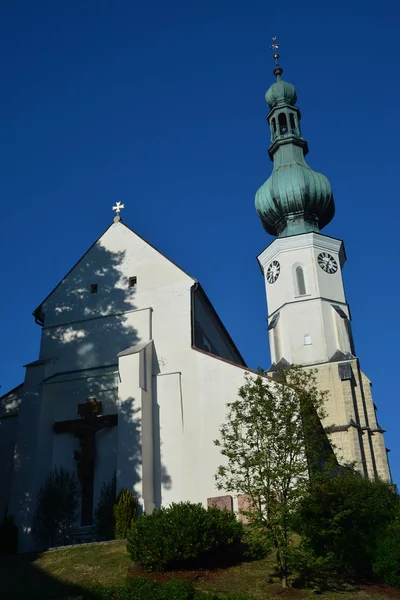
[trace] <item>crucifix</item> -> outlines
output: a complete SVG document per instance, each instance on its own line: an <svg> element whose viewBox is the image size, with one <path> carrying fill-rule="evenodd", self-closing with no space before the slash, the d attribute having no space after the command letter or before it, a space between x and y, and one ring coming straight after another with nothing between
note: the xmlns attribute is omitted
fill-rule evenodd
<svg viewBox="0 0 400 600"><path fill-rule="evenodd" d="M68 433L72 434L79 439L81 449L74 452L74 457L77 467L77 472L81 487L82 492L81 525L91 525L93 518L93 507L94 475L96 452L96 433L102 429L117 425L118 419L118 414L102 415L102 403L93 398L89 398L86 403L78 405L78 414L80 418L66 421L55 422L53 427L54 433Z"/></svg>

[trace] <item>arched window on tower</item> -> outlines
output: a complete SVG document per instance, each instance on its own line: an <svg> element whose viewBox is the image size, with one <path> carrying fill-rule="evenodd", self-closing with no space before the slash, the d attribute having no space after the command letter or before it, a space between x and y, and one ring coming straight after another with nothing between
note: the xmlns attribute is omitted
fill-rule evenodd
<svg viewBox="0 0 400 600"><path fill-rule="evenodd" d="M290 113L290 132L295 135L297 135L297 131L296 126L294 115L293 113Z"/></svg>
<svg viewBox="0 0 400 600"><path fill-rule="evenodd" d="M287 120L286 115L285 113L280 113L278 117L279 129L279 130L280 135L286 135L288 132Z"/></svg>
<svg viewBox="0 0 400 600"><path fill-rule="evenodd" d="M274 117L271 122L271 128L272 140L273 142L276 138L276 133L277 129L276 124L276 120Z"/></svg>
<svg viewBox="0 0 400 600"><path fill-rule="evenodd" d="M300 266L298 266L295 271L296 283L296 287L297 295L305 295L306 293L306 288L304 274L303 268Z"/></svg>

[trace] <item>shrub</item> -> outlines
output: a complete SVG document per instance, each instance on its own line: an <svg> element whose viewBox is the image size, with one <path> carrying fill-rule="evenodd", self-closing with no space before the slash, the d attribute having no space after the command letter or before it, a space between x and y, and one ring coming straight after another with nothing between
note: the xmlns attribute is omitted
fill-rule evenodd
<svg viewBox="0 0 400 600"><path fill-rule="evenodd" d="M85 590L82 596L70 598L70 600L175 600L255 600L252 595L245 593L233 593L197 592L192 584L186 581L176 580L172 580L164 584L157 583L143 576L133 578L124 585L116 587L108 587L96 586Z"/></svg>
<svg viewBox="0 0 400 600"><path fill-rule="evenodd" d="M332 476L327 475L318 477L311 481L307 494L302 500L296 518L297 531L302 537L302 548L308 553L313 553L315 558L333 556L338 570L346 571L356 576L370 576L372 572L372 563L378 538L393 520L399 503L397 494L385 483L379 480L371 481L352 471L346 470Z"/></svg>
<svg viewBox="0 0 400 600"><path fill-rule="evenodd" d="M103 483L100 493L100 497L95 511L94 520L97 534L99 538L106 540L114 539L115 535L114 505L116 501L116 475L114 471L114 475L109 483Z"/></svg>
<svg viewBox="0 0 400 600"><path fill-rule="evenodd" d="M144 576L136 577L130 580L124 587L127 594L126 596L121 595L117 595L116 598L123 600L127 599L131 600L163 600L161 584L155 582Z"/></svg>
<svg viewBox="0 0 400 600"><path fill-rule="evenodd" d="M93 588L89 597L98 600L195 600L200 600L201 596L196 596L195 589L191 583L184 581L172 580L164 584L157 583L144 576L131 578L125 585L111 588ZM211 600L207 595L207 600Z"/></svg>
<svg viewBox="0 0 400 600"><path fill-rule="evenodd" d="M296 549L292 549L290 560L291 571L299 575L293 581L292 585L296 588L310 588L315 592L321 592L334 589L341 582L341 578L338 572L338 565L335 556L331 553L326 556L317 556L307 548L301 547Z"/></svg>
<svg viewBox="0 0 400 600"><path fill-rule="evenodd" d="M48 547L67 544L70 532L78 517L78 511L80 496L80 488L76 475L70 473L62 467L58 468L56 467L46 479L44 484L40 489L37 498L36 507L32 524L32 534L36 543L40 547Z"/></svg>
<svg viewBox="0 0 400 600"><path fill-rule="evenodd" d="M132 558L136 563L149 570L189 569L194 568L226 565L234 562L240 557L242 550L243 525L237 521L234 514L214 508L204 509L201 504L181 503L172 505L168 508L161 508L148 515L144 515L134 523L129 533L127 548Z"/></svg>
<svg viewBox="0 0 400 600"><path fill-rule="evenodd" d="M378 539L373 561L373 574L380 579L386 584L395 587L400 588L400 522L396 521L384 531Z"/></svg>
<svg viewBox="0 0 400 600"><path fill-rule="evenodd" d="M8 516L6 512L0 525L0 554L7 554L16 553L18 548L18 531L17 527L14 522L14 517Z"/></svg>
<svg viewBox="0 0 400 600"><path fill-rule="evenodd" d="M250 525L244 527L243 544L243 558L249 561L260 560L266 557L270 552L272 548L271 538L266 533L266 532Z"/></svg>
<svg viewBox="0 0 400 600"><path fill-rule="evenodd" d="M122 586L110 588L98 587L93 588L83 595L83 600L96 598L96 600L254 600L253 596L246 593L232 593L224 594L205 592L196 592L192 583L186 581L176 580L171 580L164 584L154 582L146 577L135 577Z"/></svg>
<svg viewBox="0 0 400 600"><path fill-rule="evenodd" d="M119 492L118 498L113 510L114 511L115 527L115 539L125 539L132 524L132 522L137 518L137 501L134 495L127 489L124 489Z"/></svg>
<svg viewBox="0 0 400 600"><path fill-rule="evenodd" d="M195 589L192 583L185 581L171 580L162 587L162 600L194 600L196 594Z"/></svg>

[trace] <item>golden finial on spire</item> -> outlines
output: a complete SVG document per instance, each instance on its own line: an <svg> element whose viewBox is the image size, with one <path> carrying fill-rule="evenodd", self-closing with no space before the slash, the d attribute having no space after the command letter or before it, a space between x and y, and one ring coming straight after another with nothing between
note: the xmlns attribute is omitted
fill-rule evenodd
<svg viewBox="0 0 400 600"><path fill-rule="evenodd" d="M281 45L277 41L277 37L275 36L276 37L272 37L272 44L269 48L274 51L273 57L275 60L275 67L274 71L273 71L276 76L278 81L280 80L280 77L282 73L282 70L278 63L279 57L279 53L278 55L277 51Z"/></svg>
<svg viewBox="0 0 400 600"><path fill-rule="evenodd" d="M272 37L272 44L269 48L274 51L274 55L273 56L276 62L277 65L278 63L279 55L276 51L278 50L281 45L277 41L277 37L275 36L276 37Z"/></svg>

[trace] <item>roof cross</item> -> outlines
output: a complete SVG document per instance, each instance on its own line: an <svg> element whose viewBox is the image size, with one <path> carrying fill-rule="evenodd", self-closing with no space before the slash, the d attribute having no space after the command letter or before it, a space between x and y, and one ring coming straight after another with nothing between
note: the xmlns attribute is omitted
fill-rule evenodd
<svg viewBox="0 0 400 600"><path fill-rule="evenodd" d="M113 208L112 206L112 210L115 210L117 215L119 216L120 211L123 209L124 209L124 204L119 203L121 202L116 202L116 204Z"/></svg>

